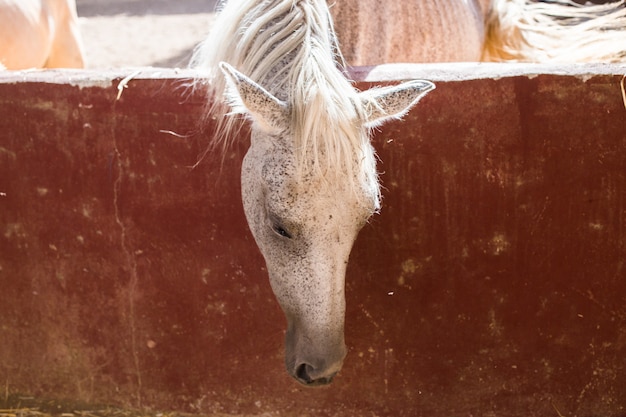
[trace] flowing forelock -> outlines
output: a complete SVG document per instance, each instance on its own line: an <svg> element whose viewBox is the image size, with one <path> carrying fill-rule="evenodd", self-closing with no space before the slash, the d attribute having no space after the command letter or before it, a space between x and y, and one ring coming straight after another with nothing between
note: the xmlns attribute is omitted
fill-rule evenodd
<svg viewBox="0 0 626 417"><path fill-rule="evenodd" d="M194 56L193 65L206 70L213 98L224 96L225 81L217 65L222 61L229 63L275 96L288 104L291 115L290 126L296 165L299 175L306 173L320 176L330 183L335 181L335 176L347 177L351 186L372 196L378 209L380 196L375 154L370 143L368 130L364 127L366 115L357 91L346 78L327 6L325 0L230 0L222 7L220 15L210 35ZM218 143L226 147L236 136L240 121L232 117L222 117L232 112L221 100L214 100L208 113L218 121Z"/></svg>

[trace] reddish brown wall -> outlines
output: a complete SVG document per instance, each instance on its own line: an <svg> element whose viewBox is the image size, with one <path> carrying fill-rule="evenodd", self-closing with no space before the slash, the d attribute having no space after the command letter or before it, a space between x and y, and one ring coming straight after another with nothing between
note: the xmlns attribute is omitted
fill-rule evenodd
<svg viewBox="0 0 626 417"><path fill-rule="evenodd" d="M375 137L385 189L383 209L360 234L352 255L347 278L347 341L350 351L344 368L331 387L313 390L300 387L287 376L281 363L284 320L270 290L262 260L247 229L240 202L238 168L248 139L241 137L241 148L226 156L222 170L216 154L191 170L212 130L198 133L203 94L184 95L184 73L143 71L116 100L118 82L126 75L79 72L0 75L0 384L9 392L193 412L285 415L382 416L519 415L622 416L626 414L626 114L619 83L626 68L579 69L579 75L505 75L502 67L438 67L425 68L438 87L402 121L385 126ZM404 77L416 70L393 67L387 71L360 69L356 76L370 80ZM609 74L580 76L590 71ZM522 73L538 69L520 67Z"/></svg>

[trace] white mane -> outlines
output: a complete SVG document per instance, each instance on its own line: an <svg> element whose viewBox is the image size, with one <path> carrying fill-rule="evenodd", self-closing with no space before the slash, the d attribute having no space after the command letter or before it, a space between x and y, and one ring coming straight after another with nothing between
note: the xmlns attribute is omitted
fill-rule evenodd
<svg viewBox="0 0 626 417"><path fill-rule="evenodd" d="M378 208L380 194L375 164L375 155L370 143L368 130L363 127L366 120L365 105L338 65L342 62L325 0L231 0L223 4L218 20L207 39L196 52L192 66L207 70L213 98L224 96L225 82L218 66L221 61L228 63L260 85L276 97L288 104L291 115L290 124L294 142L293 147L299 172L313 172L326 178L331 175L352 178L358 171L357 183L374 197ZM233 139L239 125L236 119L227 117L225 122L219 123L230 110L218 98L208 112L219 121L218 142L225 146Z"/></svg>

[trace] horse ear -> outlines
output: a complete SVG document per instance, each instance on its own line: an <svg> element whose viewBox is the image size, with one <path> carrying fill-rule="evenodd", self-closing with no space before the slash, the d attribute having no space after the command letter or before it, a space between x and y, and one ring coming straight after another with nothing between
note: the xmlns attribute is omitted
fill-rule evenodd
<svg viewBox="0 0 626 417"><path fill-rule="evenodd" d="M366 124L370 127L375 127L391 119L398 119L402 117L423 97L429 92L435 89L435 85L429 81L419 80L415 80L393 86L378 88L374 88L360 93L362 103L364 103L367 116L368 116Z"/></svg>
<svg viewBox="0 0 626 417"><path fill-rule="evenodd" d="M249 78L241 73L225 62L221 62L219 65L227 80L226 97L234 113L241 113L248 114L253 121L262 129L266 131L271 131L284 130L288 122L288 106Z"/></svg>

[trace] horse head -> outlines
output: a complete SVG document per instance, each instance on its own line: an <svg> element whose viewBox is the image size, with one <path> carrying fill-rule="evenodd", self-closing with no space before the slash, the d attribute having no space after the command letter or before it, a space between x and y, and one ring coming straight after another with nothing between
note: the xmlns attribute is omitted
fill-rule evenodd
<svg viewBox="0 0 626 417"><path fill-rule="evenodd" d="M242 197L248 224L265 260L272 289L287 319L285 364L290 375L305 385L320 385L329 383L342 366L346 351L344 336L345 299L344 283L349 254L360 229L379 207L379 187L375 167L375 154L369 142L369 128L388 119L400 117L435 85L425 81L414 81L395 86L356 93L354 120L346 120L343 126L357 130L358 136L366 140L350 157L353 163L344 164L330 172L333 163L308 164L298 159L307 158L333 159L331 147L312 140L306 146L314 148L304 152L296 146L294 138L297 123L292 104L278 99L256 83L227 64L220 64L228 82L231 102L245 112L252 121L251 144L242 164ZM301 123L324 123L323 117L318 120L305 120ZM355 132L339 132L340 140L344 133L349 136Z"/></svg>

